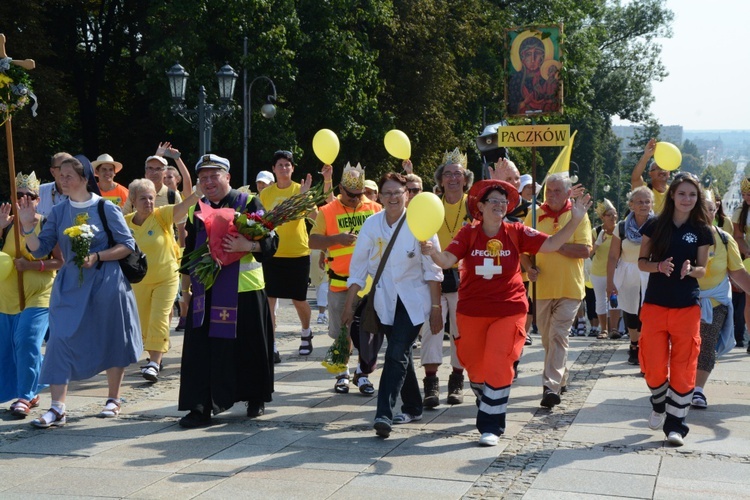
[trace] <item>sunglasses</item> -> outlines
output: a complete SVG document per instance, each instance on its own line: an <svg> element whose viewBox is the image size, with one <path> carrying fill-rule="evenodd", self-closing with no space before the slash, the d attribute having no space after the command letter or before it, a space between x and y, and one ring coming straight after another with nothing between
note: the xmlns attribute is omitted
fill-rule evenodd
<svg viewBox="0 0 750 500"><path fill-rule="evenodd" d="M274 156L278 155L282 155L286 157L291 161L293 158L293 154L291 151L285 150L277 150L276 152L275 150Z"/></svg>
<svg viewBox="0 0 750 500"><path fill-rule="evenodd" d="M414 195L418 194L422 192L422 189L420 188L407 188L407 190L410 194Z"/></svg>
<svg viewBox="0 0 750 500"><path fill-rule="evenodd" d="M362 195L362 193L353 193L348 190L342 186L341 187L342 191L346 194L345 195L349 197L349 198L356 199L360 198Z"/></svg>
<svg viewBox="0 0 750 500"><path fill-rule="evenodd" d="M32 200L36 200L38 197L39 196L33 193L30 193L16 192L16 196L18 200L19 199L25 196Z"/></svg>

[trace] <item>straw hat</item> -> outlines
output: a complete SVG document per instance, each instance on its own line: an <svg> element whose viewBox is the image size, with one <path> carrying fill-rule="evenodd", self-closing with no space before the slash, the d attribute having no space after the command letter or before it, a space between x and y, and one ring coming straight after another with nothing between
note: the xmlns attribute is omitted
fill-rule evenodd
<svg viewBox="0 0 750 500"><path fill-rule="evenodd" d="M91 164L95 172L97 172L100 165L105 164L112 164L115 169L115 173L118 173L123 167L122 163L115 161L111 155L105 153L99 156L96 161L92 162Z"/></svg>

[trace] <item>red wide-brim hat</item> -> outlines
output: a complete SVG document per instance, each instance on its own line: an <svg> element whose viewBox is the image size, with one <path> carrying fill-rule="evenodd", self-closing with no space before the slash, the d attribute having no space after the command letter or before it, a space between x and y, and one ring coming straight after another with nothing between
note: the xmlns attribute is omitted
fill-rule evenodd
<svg viewBox="0 0 750 500"><path fill-rule="evenodd" d="M489 190L493 188L501 188L506 194L506 198L509 202L506 213L510 213L515 209L519 202L520 196L515 187L511 184L505 181L495 180L483 180L473 184L468 193L467 203L469 212L474 220L482 220L482 214L478 208L478 204Z"/></svg>

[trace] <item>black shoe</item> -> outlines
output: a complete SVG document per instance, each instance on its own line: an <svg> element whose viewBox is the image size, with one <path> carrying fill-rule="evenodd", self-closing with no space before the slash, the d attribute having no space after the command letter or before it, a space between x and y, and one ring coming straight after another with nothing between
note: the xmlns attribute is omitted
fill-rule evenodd
<svg viewBox="0 0 750 500"><path fill-rule="evenodd" d="M196 428L211 425L211 416L207 415L202 412L195 410L191 410L187 415L181 418L178 422L181 427L186 428Z"/></svg>
<svg viewBox="0 0 750 500"><path fill-rule="evenodd" d="M388 438L390 435L392 427L391 426L386 419L382 418L376 418L373 426L377 436L384 438Z"/></svg>
<svg viewBox="0 0 750 500"><path fill-rule="evenodd" d="M247 417L252 418L256 418L264 415L265 409L264 402L247 402Z"/></svg>
<svg viewBox="0 0 750 500"><path fill-rule="evenodd" d="M439 404L439 380L437 376L427 376L423 379L424 393L423 406L427 408L436 408Z"/></svg>
<svg viewBox="0 0 750 500"><path fill-rule="evenodd" d="M527 334L525 341L525 346L529 346L533 344L532 338Z"/></svg>
<svg viewBox="0 0 750 500"><path fill-rule="evenodd" d="M567 386L562 386L560 391L560 395L567 393L568 389L567 391Z"/></svg>
<svg viewBox="0 0 750 500"><path fill-rule="evenodd" d="M629 349L628 358L628 364L633 365L639 365L639 352L637 346L634 350L632 347Z"/></svg>
<svg viewBox="0 0 750 500"><path fill-rule="evenodd" d="M274 364L277 364L281 362L281 359L280 354L278 351L274 351L273 354L273 360Z"/></svg>
<svg viewBox="0 0 750 500"><path fill-rule="evenodd" d="M560 404L561 400L560 396L556 393L550 389L544 386L542 401L541 399L540 405L547 408L552 408L557 405Z"/></svg>

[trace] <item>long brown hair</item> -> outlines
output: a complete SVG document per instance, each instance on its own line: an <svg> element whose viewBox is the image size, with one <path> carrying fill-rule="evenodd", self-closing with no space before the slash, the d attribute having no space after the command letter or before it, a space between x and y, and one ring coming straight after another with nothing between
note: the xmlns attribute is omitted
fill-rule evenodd
<svg viewBox="0 0 750 500"><path fill-rule="evenodd" d="M688 221L694 227L698 228L702 226L710 227L712 223L708 218L705 208L704 194L701 186L698 180L694 178L691 174L683 173L676 176L669 188L666 196L664 208L661 214L657 217L654 230L650 239L652 261L661 261L668 257L667 253L670 245L673 229L673 221L675 209L674 195L680 185L686 182L694 186L697 192L697 200L695 205L689 215Z"/></svg>

